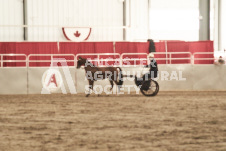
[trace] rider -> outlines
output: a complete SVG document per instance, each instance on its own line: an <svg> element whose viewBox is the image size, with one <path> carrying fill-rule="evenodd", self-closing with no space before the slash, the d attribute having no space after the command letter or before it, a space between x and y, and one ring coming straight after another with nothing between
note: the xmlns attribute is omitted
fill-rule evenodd
<svg viewBox="0 0 226 151"><path fill-rule="evenodd" d="M154 58L154 54L153 53L149 53L148 57L150 60L150 64L143 67L149 67L150 68L149 72L143 75L143 80L148 80L150 78L156 78L158 75L158 68L156 60Z"/></svg>

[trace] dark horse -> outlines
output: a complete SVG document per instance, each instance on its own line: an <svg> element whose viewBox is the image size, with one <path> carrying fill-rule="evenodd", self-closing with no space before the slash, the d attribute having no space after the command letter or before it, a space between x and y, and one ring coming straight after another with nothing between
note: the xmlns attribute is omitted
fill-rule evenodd
<svg viewBox="0 0 226 151"><path fill-rule="evenodd" d="M117 85L118 85L119 90L123 83L122 71L120 67L98 67L93 64L86 59L84 58L79 57L79 58L77 62L77 68L80 68L81 66L85 66L86 78L88 79L89 83L89 94L86 95L87 98L90 94L90 90L94 89L93 88L94 81L98 80L102 80L108 78L110 82L111 86L111 91L113 88L113 82ZM118 70L119 68L119 72Z"/></svg>

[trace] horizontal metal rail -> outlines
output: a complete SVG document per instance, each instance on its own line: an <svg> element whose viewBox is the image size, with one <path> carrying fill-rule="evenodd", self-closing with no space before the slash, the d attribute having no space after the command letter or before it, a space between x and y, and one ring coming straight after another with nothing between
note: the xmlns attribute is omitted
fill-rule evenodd
<svg viewBox="0 0 226 151"><path fill-rule="evenodd" d="M1 68L5 67L4 66L4 63L25 63L25 66L23 67L27 67L27 55L23 54L0 54L1 62ZM9 59L11 60L6 60L3 58L8 56L9 57L25 57L25 59L21 60L15 60Z"/></svg>
<svg viewBox="0 0 226 151"><path fill-rule="evenodd" d="M97 56L97 58L93 59L95 60L91 59L88 61L94 62L98 62L96 63L100 66L104 66L102 65L100 65L100 61L105 61L103 62L111 61L115 61L119 60L120 62L120 56L122 56L118 53L80 53L76 55L75 58L76 63L75 63L77 67L77 63L78 59L76 59L80 56ZM118 56L118 58L114 59L113 58L105 59L99 57L102 56ZM121 66L121 61L120 64Z"/></svg>
<svg viewBox="0 0 226 151"><path fill-rule="evenodd" d="M122 53L121 56L121 66L131 66L131 65L127 65L123 64L124 62L129 61L134 61L132 62L139 61L147 61L148 65L150 63L148 58L148 54L146 53ZM136 56L134 55L139 56L147 56L144 58L128 58L129 55L130 56ZM134 67L139 66L143 66L143 64L138 64L140 65L134 64L136 65L132 65ZM126 55L127 57L125 57Z"/></svg>
<svg viewBox="0 0 226 151"><path fill-rule="evenodd" d="M32 54L28 55L27 63L29 68L30 64L30 63L39 62L44 62L42 63L47 62L51 62L50 66L53 66L53 63L56 62L64 62L66 60L67 62L73 62L73 66L75 67L75 55L73 54ZM32 57L49 57L52 59L38 60L34 60L30 58ZM73 57L73 60L68 60L60 58L53 58L55 57Z"/></svg>
<svg viewBox="0 0 226 151"><path fill-rule="evenodd" d="M195 61L206 60L212 61L216 61L218 58L215 56L225 56L225 53L217 52L195 52L193 55L193 63L194 65ZM205 57L196 57L199 55L213 55L213 57L207 57L209 58ZM226 60L222 58L222 59L226 61Z"/></svg>
<svg viewBox="0 0 226 151"><path fill-rule="evenodd" d="M168 56L169 54L169 57L165 57L157 58L155 56L155 60L163 60L170 61L170 65L172 62L172 60L190 60L190 64L192 61L191 62L192 58L192 54L189 52L156 52L153 54L158 55L166 55ZM147 61L147 63L151 63L150 62L148 58L148 54L146 53L123 53L121 56L122 61L127 60L125 61L141 60L142 60L142 59ZM129 58L131 59L125 58L125 59L122 57L127 56L129 55L146 55L146 58L138 58L140 59L133 58ZM188 57L181 57L173 58L172 55L177 55L175 54L180 55L186 55L186 54L190 56Z"/></svg>
<svg viewBox="0 0 226 151"><path fill-rule="evenodd" d="M125 63L129 61L130 62L134 62L138 61L149 64L150 62L149 58L147 53L121 53L123 54L115 53L80 53L75 55L73 54L31 54L27 56L28 55L22 54L0 54L0 59L1 68L5 67L4 66L4 63L13 63L11 62L18 63L25 63L24 67L30 67L30 63L45 63L50 62L50 66L54 64L52 63L64 61L74 64L71 66L77 66L78 57L81 56L86 56L84 57L90 56L90 57L89 61L93 62L97 62L98 66L107 66L109 61L114 62L112 66L131 66ZM172 64L173 59L174 60L190 60L189 64L193 64L198 60L216 60L216 52L195 52L193 55L189 52L157 52L153 53L157 56L158 55L165 55L162 57L155 57L155 60L165 60L167 65L167 63ZM175 55L188 55L188 57L184 57L172 56ZM38 59L34 57L50 57L46 59ZM213 55L213 57L203 57L203 55ZM133 65L132 66L140 66L143 64L137 64ZM100 56L108 56L108 58L103 58ZM22 60L21 57L25 57ZM223 54L225 58L226 55L224 54ZM16 59L12 58L9 57L16 57L14 58ZM201 57L197 55L202 55ZM17 60L16 58L17 56L18 58ZM68 57L68 59L64 58ZM93 59L91 58L96 57ZM7 58L8 55L9 58ZM221 54L223 53L218 53Z"/></svg>

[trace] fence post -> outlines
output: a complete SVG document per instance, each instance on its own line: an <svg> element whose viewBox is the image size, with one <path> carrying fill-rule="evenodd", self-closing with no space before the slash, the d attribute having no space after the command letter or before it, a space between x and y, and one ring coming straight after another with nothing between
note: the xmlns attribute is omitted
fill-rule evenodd
<svg viewBox="0 0 226 151"><path fill-rule="evenodd" d="M3 68L3 54L1 54L1 68Z"/></svg>

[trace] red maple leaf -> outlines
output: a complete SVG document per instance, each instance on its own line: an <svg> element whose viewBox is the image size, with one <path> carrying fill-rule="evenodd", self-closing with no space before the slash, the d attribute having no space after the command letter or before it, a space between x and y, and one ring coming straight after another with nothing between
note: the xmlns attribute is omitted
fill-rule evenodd
<svg viewBox="0 0 226 151"><path fill-rule="evenodd" d="M79 37L81 34L81 32L80 34L77 30L75 34L74 32L75 37Z"/></svg>

